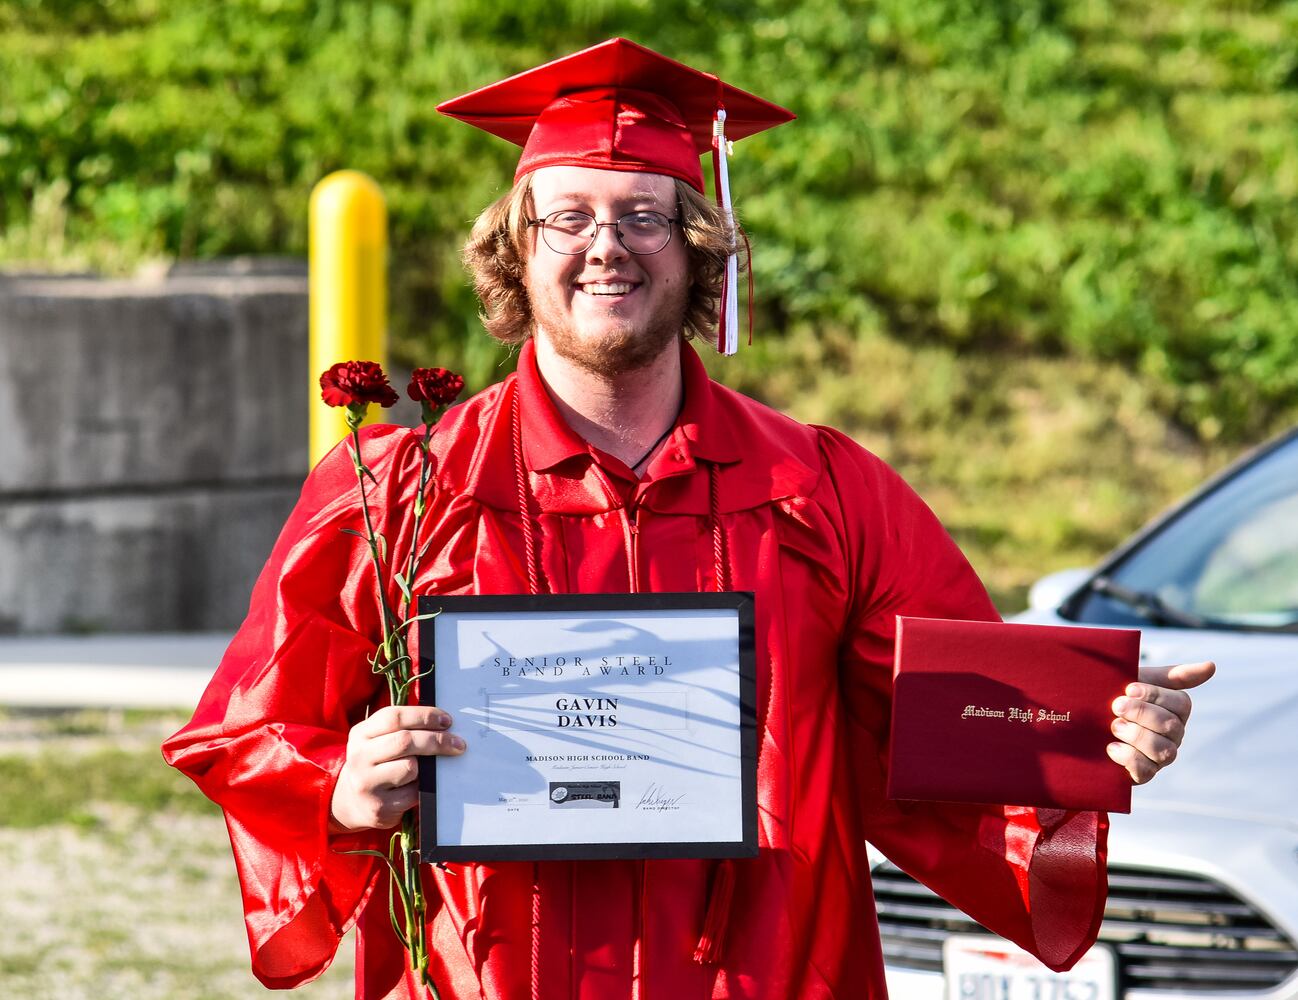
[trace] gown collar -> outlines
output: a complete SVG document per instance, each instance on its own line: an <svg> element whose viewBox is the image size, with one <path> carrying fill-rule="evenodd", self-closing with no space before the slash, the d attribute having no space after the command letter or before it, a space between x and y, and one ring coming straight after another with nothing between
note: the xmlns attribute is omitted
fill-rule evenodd
<svg viewBox="0 0 1298 1000"><path fill-rule="evenodd" d="M706 515L714 509L722 514L753 508L789 497L809 495L822 472L816 432L712 381L692 346L681 343L684 402L673 434L652 462L644 479L630 489L614 487L600 462L609 462L567 425L546 390L536 365L534 346L529 341L522 347L515 375L451 411L438 435L447 441L437 478L445 489L497 510L518 511L520 486L516 473L514 415L517 411L526 490L531 508L555 515L593 515L632 505L665 513ZM700 475L699 462L711 464L719 486L716 508L709 494L709 475Z"/></svg>
<svg viewBox="0 0 1298 1000"><path fill-rule="evenodd" d="M522 346L517 367L516 384L520 397L524 459L529 472L549 471L578 456L592 457L592 447L567 425L547 391L536 363L534 342L530 339ZM683 403L672 438L685 463L692 465L695 458L725 464L741 461L742 455L731 429L716 411L711 380L702 362L692 347L682 339L680 347L684 388Z"/></svg>

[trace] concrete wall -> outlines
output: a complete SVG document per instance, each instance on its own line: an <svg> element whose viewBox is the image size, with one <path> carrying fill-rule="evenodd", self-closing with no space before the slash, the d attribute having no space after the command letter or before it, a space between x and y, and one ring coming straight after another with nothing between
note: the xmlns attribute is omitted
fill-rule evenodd
<svg viewBox="0 0 1298 1000"><path fill-rule="evenodd" d="M232 629L243 618L251 585L297 495L307 464L307 302L305 269L300 262L235 262L176 270L149 280L106 280L70 277L0 277L0 633Z"/></svg>

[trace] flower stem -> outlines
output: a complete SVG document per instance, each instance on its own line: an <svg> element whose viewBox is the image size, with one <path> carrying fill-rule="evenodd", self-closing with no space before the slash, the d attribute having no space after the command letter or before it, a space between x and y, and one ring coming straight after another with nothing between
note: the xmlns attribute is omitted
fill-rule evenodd
<svg viewBox="0 0 1298 1000"><path fill-rule="evenodd" d="M359 428L354 427L351 431L354 453L354 461L361 497L361 504L366 533L366 538L378 578L378 588L383 614L383 627L385 647L388 637L396 626L396 618L387 599L386 589L383 585L383 561L380 555L378 539L373 527L365 482L366 469L363 463L359 435Z"/></svg>
<svg viewBox="0 0 1298 1000"><path fill-rule="evenodd" d="M418 490L415 500L415 507L412 522L412 541L407 565L406 582L412 600L419 553L417 541L419 536L419 527L426 508L425 495L431 472L429 445L432 429L431 424L425 424L423 437L420 441L421 457ZM412 610L408 603L405 609L405 617L409 618Z"/></svg>
<svg viewBox="0 0 1298 1000"><path fill-rule="evenodd" d="M391 705L406 705L413 682L431 672L420 673L413 670L407 642L407 627L414 619L414 583L422 553L418 546L419 527L426 509L425 494L431 474L429 444L432 427L427 424L420 443L421 460L412 529L411 545L404 579L397 579L405 600L398 605L402 615L393 612L384 583L386 549L382 548L371 517L365 479L372 475L362 461L359 428L363 411L354 413L349 410L349 424L365 529L364 536L375 568L382 613L382 643L374 658L375 669L385 676ZM422 886L418 846L418 813L413 807L403 815L399 834L391 838L388 851L390 888L399 900L404 926L397 928L395 908L393 914L394 928L409 954L410 967L434 1000L440 1000L440 994L431 976L426 935L426 902Z"/></svg>

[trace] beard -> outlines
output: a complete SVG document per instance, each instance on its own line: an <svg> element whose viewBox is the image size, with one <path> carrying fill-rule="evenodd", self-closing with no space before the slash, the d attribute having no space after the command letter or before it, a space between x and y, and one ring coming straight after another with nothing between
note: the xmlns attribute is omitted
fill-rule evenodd
<svg viewBox="0 0 1298 1000"><path fill-rule="evenodd" d="M528 289L535 331L543 331L557 355L591 373L607 380L647 367L680 338L683 332L689 290L683 285L670 289L653 310L648 320L638 323L629 319L614 319L600 335L584 335L576 327L569 312L559 308L543 294L539 294L529 285Z"/></svg>

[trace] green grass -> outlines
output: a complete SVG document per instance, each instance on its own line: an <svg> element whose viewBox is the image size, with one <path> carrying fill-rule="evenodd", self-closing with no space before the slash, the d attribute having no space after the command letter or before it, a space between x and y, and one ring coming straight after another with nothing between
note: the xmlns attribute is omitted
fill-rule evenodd
<svg viewBox="0 0 1298 1000"><path fill-rule="evenodd" d="M117 708L109 709L87 708L17 708L0 705L0 749L4 741L22 735L37 739L47 739L62 736L89 736L138 739L147 739L173 731L187 721L187 716L174 711L149 708Z"/></svg>
<svg viewBox="0 0 1298 1000"><path fill-rule="evenodd" d="M839 426L895 466L932 506L969 557L1004 614L1023 609L1031 582L1059 568L1092 565L1146 520L1190 490L1242 450L1241 444L1204 444L1162 414L1156 403L1162 384L1114 362L984 351L965 353L939 343L907 342L884 336L851 337L807 330L787 339L763 339L738 360L713 358L708 361L714 375L804 420Z"/></svg>
<svg viewBox="0 0 1298 1000"><path fill-rule="evenodd" d="M5 890L0 895L0 920L7 931L0 939L0 997L59 997L63 1000L224 1000L269 996L251 975L237 885L221 817L98 804L100 823L93 831L60 822L35 831L0 826L0 868L6 872ZM345 1000L353 994L351 940L345 940L333 967L318 981L296 994L312 1000Z"/></svg>
<svg viewBox="0 0 1298 1000"><path fill-rule="evenodd" d="M1298 288L1297 4L1247 0L1031 0L973 4L960 0L764 0L704 6L697 0L417 0L363 4L280 2L66 4L44 0L0 0L0 266L129 272L143 263L244 253L305 254L308 192L332 169L360 168L382 184L389 210L393 352L402 363L457 367L475 389L506 375L511 362L481 331L476 301L456 257L474 215L509 184L516 150L435 113L436 102L618 33L705 68L797 111L799 121L739 143L732 175L740 217L752 236L757 346L713 367L719 377L802 418L839 425L895 464L942 516L1005 612L1021 608L1028 584L1050 570L1089 563L1237 453L1298 418Z"/></svg>
<svg viewBox="0 0 1298 1000"><path fill-rule="evenodd" d="M0 710L0 871L6 872L0 905L0 997L59 997L63 1000L234 1000L269 996L250 974L237 884L223 818L184 777L163 764L156 744L182 720L155 712L36 712ZM348 938L332 968L320 980L296 992L309 1000L344 1000L352 995L352 944Z"/></svg>
<svg viewBox="0 0 1298 1000"><path fill-rule="evenodd" d="M791 107L799 121L738 143L732 174L739 214L753 236L759 328L765 338L837 330L977 351L1016 350L1119 362L1161 384L1150 403L1203 439L1255 440L1298 399L1298 192L1296 4L1263 0L816 0L702 4L699 0L411 0L361 4L244 0L197 4L128 0L107 4L0 0L0 264L129 271L142 262L248 253L305 253L308 192L332 170L355 167L380 181L390 210L393 341L404 360L465 369L471 387L494 380L499 353L485 341L457 255L473 216L508 185L517 150L436 113L437 102L614 35L624 35Z"/></svg>
<svg viewBox="0 0 1298 1000"><path fill-rule="evenodd" d="M184 716L153 710L34 710L0 709L0 828L26 829L67 823L91 830L103 824L99 807L131 808L150 813L218 814L216 809L189 780L163 762L159 748L162 738L183 724Z"/></svg>
<svg viewBox="0 0 1298 1000"><path fill-rule="evenodd" d="M158 751L146 752L107 748L87 752L43 751L29 755L0 757L0 827L33 828L66 822L92 829L102 824L90 807L96 804L109 803L133 807L145 813L168 812L211 814L217 810L187 778L164 764Z"/></svg>

